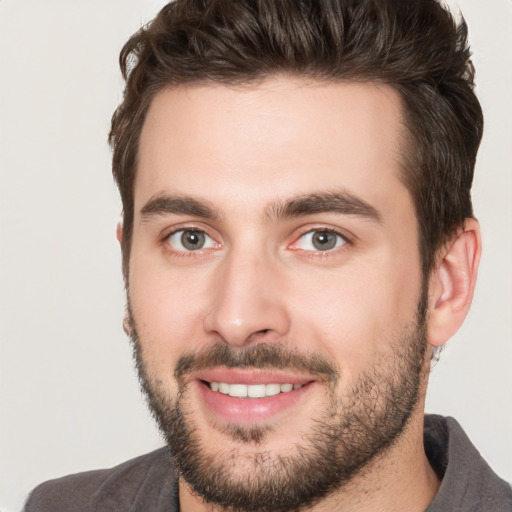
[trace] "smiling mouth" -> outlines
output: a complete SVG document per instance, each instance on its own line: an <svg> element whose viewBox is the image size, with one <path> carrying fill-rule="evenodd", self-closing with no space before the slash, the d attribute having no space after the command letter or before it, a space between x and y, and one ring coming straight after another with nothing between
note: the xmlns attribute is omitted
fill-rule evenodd
<svg viewBox="0 0 512 512"><path fill-rule="evenodd" d="M243 425L251 425L278 421L279 417L302 400L309 390L315 389L315 381L301 376L286 375L278 373L272 374L270 372L217 369L208 371L196 376L194 388L198 391L200 399L208 414L212 414L223 423Z"/></svg>
<svg viewBox="0 0 512 512"><path fill-rule="evenodd" d="M285 383L281 384L277 383L259 384L246 384L236 383L230 384L228 383L203 381L211 390L231 397L240 398L256 399L268 397L290 392L301 388L302 384Z"/></svg>

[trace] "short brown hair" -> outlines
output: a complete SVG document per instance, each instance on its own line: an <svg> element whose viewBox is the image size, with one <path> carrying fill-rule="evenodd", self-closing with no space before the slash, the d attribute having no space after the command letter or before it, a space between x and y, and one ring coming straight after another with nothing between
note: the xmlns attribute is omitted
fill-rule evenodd
<svg viewBox="0 0 512 512"><path fill-rule="evenodd" d="M127 280L134 211L134 187L139 139L149 105L156 93L169 86L212 82L230 85L255 83L276 74L297 75L324 81L374 81L391 85L401 94L404 107L404 124L408 135L403 157L403 180L413 197L419 226L419 244L424 276L432 269L436 252L473 213L470 193L476 156L483 130L483 118L480 105L473 91L474 72L467 40L467 27L463 19L458 27L452 17L436 0L175 0L164 7L152 22L132 36L121 51L120 64L126 83L123 101L114 113L109 140L113 150L113 173L119 188L123 205L123 270Z"/></svg>

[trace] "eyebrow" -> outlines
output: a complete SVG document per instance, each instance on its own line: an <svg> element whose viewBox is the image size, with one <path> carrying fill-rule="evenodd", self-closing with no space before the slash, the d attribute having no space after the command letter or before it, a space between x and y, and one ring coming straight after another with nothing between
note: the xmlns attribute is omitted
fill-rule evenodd
<svg viewBox="0 0 512 512"><path fill-rule="evenodd" d="M220 216L213 206L206 201L187 196L156 195L145 204L141 210L141 215L144 222L154 217L172 214L177 215L190 215L213 220L218 220Z"/></svg>
<svg viewBox="0 0 512 512"><path fill-rule="evenodd" d="M268 222L273 222L289 218L301 217L321 213L335 213L360 217L381 223L381 218L377 210L367 202L347 192L319 192L296 196L284 201L277 201L269 205L265 210L265 217ZM156 195L147 202L141 210L142 221L147 221L154 217L168 215L190 215L210 220L219 220L221 216L217 209L207 201L189 196Z"/></svg>
<svg viewBox="0 0 512 512"><path fill-rule="evenodd" d="M302 195L283 202L278 202L269 206L266 212L266 216L268 220L275 220L305 216L320 213L335 213L360 217L381 223L381 217L376 209L364 200L353 195L347 192L320 192L316 193Z"/></svg>

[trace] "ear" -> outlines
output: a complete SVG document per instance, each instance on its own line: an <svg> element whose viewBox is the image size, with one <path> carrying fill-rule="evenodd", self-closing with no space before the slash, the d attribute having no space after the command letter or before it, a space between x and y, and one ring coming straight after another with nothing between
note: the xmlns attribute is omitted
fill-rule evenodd
<svg viewBox="0 0 512 512"><path fill-rule="evenodd" d="M117 223L116 232L116 237L120 245L122 246L123 234L123 225L122 221L120 221Z"/></svg>
<svg viewBox="0 0 512 512"><path fill-rule="evenodd" d="M126 334L131 337L133 330L131 319L128 310L126 310L123 320L123 329ZM122 249L123 237L123 225L122 221L118 221L116 228L116 237ZM124 273L124 262L123 264L123 275ZM126 283L126 278L125 281Z"/></svg>
<svg viewBox="0 0 512 512"><path fill-rule="evenodd" d="M462 230L458 232L448 246L441 250L438 263L430 278L429 285L429 313L427 323L427 340L434 347L442 345L455 334L462 324L469 310L476 282L477 273L481 252L481 241L480 228L476 219L466 219Z"/></svg>
<svg viewBox="0 0 512 512"><path fill-rule="evenodd" d="M123 329L126 334L130 337L132 336L133 332L133 328L131 319L129 314L126 310L123 320Z"/></svg>

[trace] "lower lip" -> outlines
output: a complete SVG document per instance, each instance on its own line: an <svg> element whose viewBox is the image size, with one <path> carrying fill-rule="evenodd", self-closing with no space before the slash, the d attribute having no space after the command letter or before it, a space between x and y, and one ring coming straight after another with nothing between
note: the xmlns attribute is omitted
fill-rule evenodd
<svg viewBox="0 0 512 512"><path fill-rule="evenodd" d="M293 406L311 387L313 383L306 384L300 388L290 391L267 397L259 398L241 398L233 397L219 392L212 391L210 387L199 381L194 381L206 407L217 416L228 422L244 425L249 425L267 420L278 414L282 413Z"/></svg>

